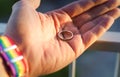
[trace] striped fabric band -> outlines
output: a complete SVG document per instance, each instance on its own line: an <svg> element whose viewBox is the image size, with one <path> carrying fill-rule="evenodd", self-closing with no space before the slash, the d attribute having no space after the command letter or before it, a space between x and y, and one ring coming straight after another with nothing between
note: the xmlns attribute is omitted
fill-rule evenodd
<svg viewBox="0 0 120 77"><path fill-rule="evenodd" d="M24 57L23 57L21 52L20 51L14 43L9 37L5 36L1 36L0 39L0 52L2 57L10 68L12 73L13 77L21 77L22 76L23 77L28 71L28 66L26 62L25 61Z"/></svg>

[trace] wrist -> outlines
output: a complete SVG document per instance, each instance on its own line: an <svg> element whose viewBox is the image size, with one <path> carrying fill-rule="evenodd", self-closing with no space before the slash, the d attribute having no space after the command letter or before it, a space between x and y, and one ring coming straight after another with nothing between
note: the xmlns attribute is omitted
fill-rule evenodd
<svg viewBox="0 0 120 77"><path fill-rule="evenodd" d="M10 77L7 71L8 71L10 70L6 70L6 67L0 55L0 76L3 77Z"/></svg>
<svg viewBox="0 0 120 77"><path fill-rule="evenodd" d="M21 77L22 75L22 77L27 75L28 73L28 64L26 60L25 62L25 58L24 58L22 53L14 42L10 37L6 36L1 36L0 39L0 53L2 60L1 59L2 63L4 60L4 63L9 70L8 72L10 72L10 75L13 77Z"/></svg>

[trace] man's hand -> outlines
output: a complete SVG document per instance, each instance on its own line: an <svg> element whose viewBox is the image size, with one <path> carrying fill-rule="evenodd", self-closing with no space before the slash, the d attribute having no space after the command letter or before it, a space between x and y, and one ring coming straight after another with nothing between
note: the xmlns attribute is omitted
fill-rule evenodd
<svg viewBox="0 0 120 77"><path fill-rule="evenodd" d="M10 18L8 24L7 28L5 32L5 35L7 35L13 39L19 47L20 49L23 53L29 64L30 72L30 76L28 77L34 77L40 75L42 75L52 73L66 66L74 60L79 56L92 44L105 32L110 28L116 18L117 19L120 15L120 9L116 7L120 6L120 0L82 0L76 1L62 8L49 12L43 14L43 13L38 12L35 10L39 3L39 0L22 0L18 2L13 6L13 10ZM67 30L72 31L74 34L74 38L68 41L64 41L60 40L57 36L57 33L62 30Z"/></svg>

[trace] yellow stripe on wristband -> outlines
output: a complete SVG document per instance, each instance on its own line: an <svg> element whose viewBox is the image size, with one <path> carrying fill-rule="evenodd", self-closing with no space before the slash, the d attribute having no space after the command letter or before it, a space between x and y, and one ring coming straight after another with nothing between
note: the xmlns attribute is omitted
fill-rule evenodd
<svg viewBox="0 0 120 77"><path fill-rule="evenodd" d="M4 62L8 63L9 68L10 67L12 75L14 76L12 77L19 77L24 76L27 72L28 74L28 67L27 63L26 63L24 58L22 54L15 44L12 39L11 39L7 36L1 36L0 39L0 52L2 56L2 58L6 61Z"/></svg>

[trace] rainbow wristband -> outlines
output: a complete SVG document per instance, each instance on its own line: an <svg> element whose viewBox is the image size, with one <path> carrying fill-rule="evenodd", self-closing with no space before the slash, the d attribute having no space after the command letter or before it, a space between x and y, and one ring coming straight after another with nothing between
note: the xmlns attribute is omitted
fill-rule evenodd
<svg viewBox="0 0 120 77"><path fill-rule="evenodd" d="M13 39L8 38L10 37L5 36L1 36L0 39L0 51L2 58L3 58L10 69L12 74L12 77L21 77L25 76L28 72L28 65L26 61L25 63L25 60L22 54L15 44L12 40Z"/></svg>

